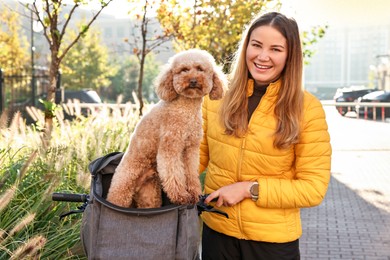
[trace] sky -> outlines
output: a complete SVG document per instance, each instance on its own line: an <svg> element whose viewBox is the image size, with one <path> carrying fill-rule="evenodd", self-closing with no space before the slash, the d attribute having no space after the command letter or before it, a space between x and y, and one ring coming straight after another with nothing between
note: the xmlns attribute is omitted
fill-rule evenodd
<svg viewBox="0 0 390 260"><path fill-rule="evenodd" d="M390 22L390 0L282 0L282 8L281 12L296 19L300 28L302 29L306 29L316 25L327 25L336 27L339 26L348 26L352 24L357 25L367 25ZM108 6L104 12L121 17L126 17L129 8L129 4L127 0L113 0ZM187 0L183 0L183 3L187 3L192 1Z"/></svg>
<svg viewBox="0 0 390 260"><path fill-rule="evenodd" d="M377 24L390 23L390 0L282 0L282 9L281 11L295 18L300 26L304 27L312 25L320 25L327 24L333 27L338 27L361 26Z"/></svg>

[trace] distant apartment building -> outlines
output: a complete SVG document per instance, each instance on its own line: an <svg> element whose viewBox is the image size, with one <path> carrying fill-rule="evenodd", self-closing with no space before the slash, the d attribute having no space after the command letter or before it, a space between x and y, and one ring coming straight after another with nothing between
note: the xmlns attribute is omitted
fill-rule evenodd
<svg viewBox="0 0 390 260"><path fill-rule="evenodd" d="M93 27L98 28L101 32L101 36L102 42L109 48L109 54L122 58L133 54L134 43L138 40L138 46L140 46L140 28L136 26L133 19L129 18L116 18L110 15L101 14L93 25ZM156 59L164 63L173 55L173 47L171 42L167 42L152 51L156 54ZM151 39L152 34L161 31L160 25L156 19L154 19L148 23L148 31L150 35L148 38Z"/></svg>
<svg viewBox="0 0 390 260"><path fill-rule="evenodd" d="M389 65L390 37L390 20L389 24L385 25L336 28L329 28L324 38L320 40L316 47L316 54L310 59L310 64L306 66L304 72L305 88L321 97L328 98L333 94L336 88L351 86L360 86L373 87L383 89L390 91L390 69Z"/></svg>

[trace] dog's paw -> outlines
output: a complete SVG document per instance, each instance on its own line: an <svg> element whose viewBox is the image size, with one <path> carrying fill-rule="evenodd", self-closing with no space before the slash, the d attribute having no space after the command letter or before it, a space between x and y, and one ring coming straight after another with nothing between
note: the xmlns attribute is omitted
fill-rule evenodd
<svg viewBox="0 0 390 260"><path fill-rule="evenodd" d="M191 189L188 190L189 195L190 199L190 204L196 204L199 200L200 195L202 194L200 186L199 188Z"/></svg>
<svg viewBox="0 0 390 260"><path fill-rule="evenodd" d="M196 196L191 196L191 197L188 203L186 204L195 204L199 202L200 196L202 194L200 194Z"/></svg>
<svg viewBox="0 0 390 260"><path fill-rule="evenodd" d="M193 204L193 200L192 196L188 193L187 192L185 193L175 194L171 194L167 193L168 197L172 203L180 205L191 204Z"/></svg>

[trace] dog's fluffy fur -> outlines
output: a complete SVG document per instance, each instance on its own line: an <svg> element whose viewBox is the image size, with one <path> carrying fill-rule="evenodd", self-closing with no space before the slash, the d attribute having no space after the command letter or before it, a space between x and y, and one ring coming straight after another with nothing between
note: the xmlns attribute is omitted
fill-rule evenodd
<svg viewBox="0 0 390 260"><path fill-rule="evenodd" d="M208 94L211 99L219 99L223 96L226 85L226 78L220 68L216 65L213 57L207 52L203 50L192 49L178 53L170 59L167 65L157 78L156 92L160 100L138 123L131 137L130 143L124 155L113 176L107 199L111 203L124 207L150 208L162 206L161 189L166 193L170 201L175 204L192 204L197 202L201 193L201 188L198 171L199 165L199 151L202 134L202 127L201 104L204 96Z"/></svg>

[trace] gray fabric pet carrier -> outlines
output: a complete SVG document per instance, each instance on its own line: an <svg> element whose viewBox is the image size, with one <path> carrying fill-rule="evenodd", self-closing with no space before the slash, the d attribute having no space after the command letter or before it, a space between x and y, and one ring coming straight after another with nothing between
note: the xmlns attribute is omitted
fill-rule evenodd
<svg viewBox="0 0 390 260"><path fill-rule="evenodd" d="M77 195L85 197L73 200L74 201L86 201L83 207L79 207L79 212L83 212L81 231L81 238L84 250L89 259L117 260L122 259L165 259L169 260L176 259L188 260L199 259L199 250L200 232L198 212L196 205L176 205L170 204L167 198L163 196L163 204L162 208L145 209L125 208L109 203L105 199L113 174L123 155L121 152L114 152L90 162L89 169L92 175L90 195ZM66 198L57 198L65 195L58 193L52 196L54 200L72 201L69 196L76 196L71 194L66 194ZM75 213L74 211L63 215Z"/></svg>
<svg viewBox="0 0 390 260"><path fill-rule="evenodd" d="M115 152L94 160L89 166L92 178L89 204L84 211L81 232L81 238L86 253L89 259L181 259L186 260L199 259L198 253L200 233L198 213L195 205L172 205L163 198L164 204L161 208L146 209L123 208L112 204L105 200L112 176L124 153Z"/></svg>

